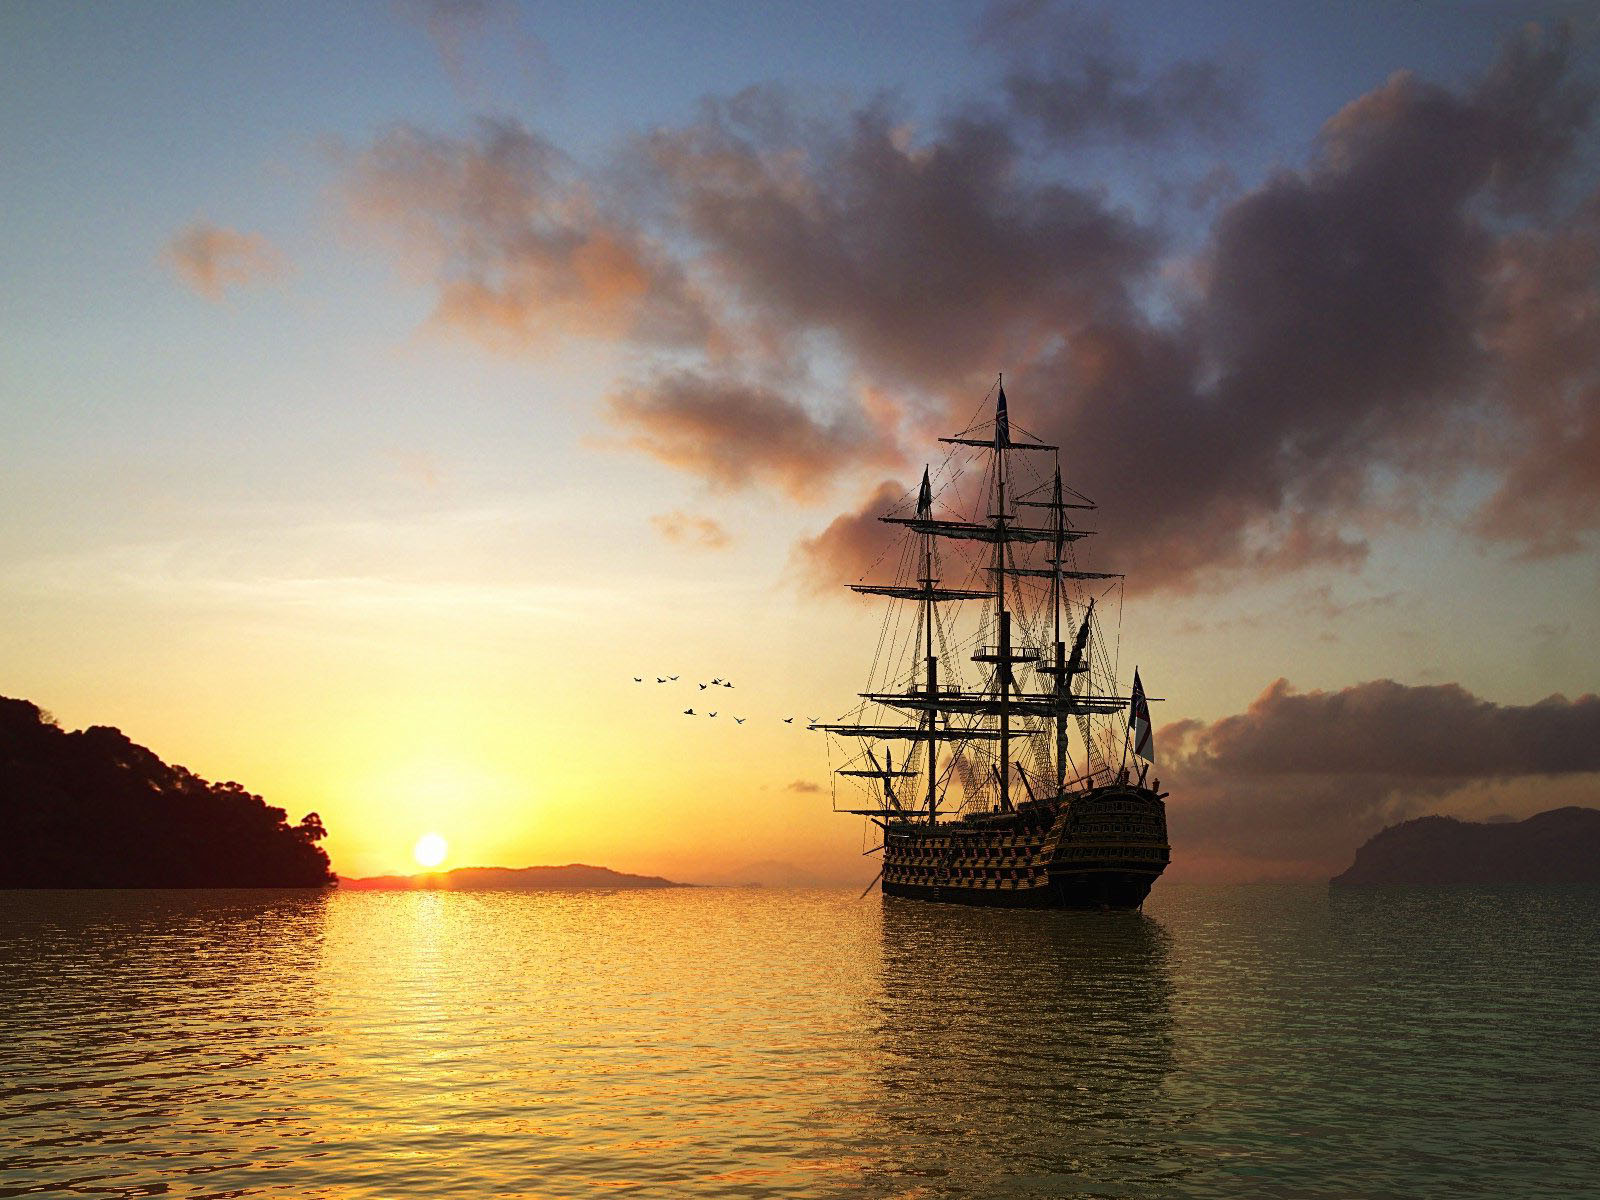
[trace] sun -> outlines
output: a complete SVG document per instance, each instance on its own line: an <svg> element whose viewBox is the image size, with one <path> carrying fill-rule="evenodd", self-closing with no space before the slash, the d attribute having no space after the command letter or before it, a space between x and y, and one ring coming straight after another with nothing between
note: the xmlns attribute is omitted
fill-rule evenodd
<svg viewBox="0 0 1600 1200"><path fill-rule="evenodd" d="M437 832L429 832L420 837L413 850L414 858L419 865L428 868L437 867L443 862L448 852L448 842Z"/></svg>

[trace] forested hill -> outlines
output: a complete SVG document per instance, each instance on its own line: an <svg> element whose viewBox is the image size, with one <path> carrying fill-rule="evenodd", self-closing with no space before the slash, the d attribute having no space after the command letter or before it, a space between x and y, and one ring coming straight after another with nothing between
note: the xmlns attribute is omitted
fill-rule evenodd
<svg viewBox="0 0 1600 1200"><path fill-rule="evenodd" d="M181 767L169 765L113 728L98 726L67 733L31 702L0 697L0 819L7 833L6 853L0 856L0 888L47 887L315 887L335 883L327 855L317 844L325 832L315 812L290 826L284 810L270 806L235 782L212 784Z"/></svg>

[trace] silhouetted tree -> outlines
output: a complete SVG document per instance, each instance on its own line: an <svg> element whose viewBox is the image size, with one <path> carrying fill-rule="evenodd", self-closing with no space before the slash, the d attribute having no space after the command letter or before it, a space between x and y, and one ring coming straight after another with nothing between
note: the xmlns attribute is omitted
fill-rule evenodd
<svg viewBox="0 0 1600 1200"><path fill-rule="evenodd" d="M181 766L172 766L113 728L97 726L75 733L64 732L31 702L0 697L0 820L9 831L7 853L0 857L0 887L247 887L322 886L335 882L326 853L316 843L327 834L319 815L310 813L292 827L283 809L270 806L235 781L211 784Z"/></svg>

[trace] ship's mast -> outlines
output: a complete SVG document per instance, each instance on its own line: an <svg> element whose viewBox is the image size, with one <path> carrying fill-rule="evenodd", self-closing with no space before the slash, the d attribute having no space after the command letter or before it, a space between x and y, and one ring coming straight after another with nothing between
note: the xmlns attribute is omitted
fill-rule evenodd
<svg viewBox="0 0 1600 1200"><path fill-rule="evenodd" d="M1065 522L1059 456L1055 463L1052 496L1055 537L1051 574L1051 595L1055 668L1054 681L1058 707L1055 716L1055 748L1056 790L1058 795L1064 792L1066 767L1067 727L1066 696L1070 689L1070 679L1065 668L1065 650L1061 633L1061 593Z"/></svg>
<svg viewBox="0 0 1600 1200"><path fill-rule="evenodd" d="M1063 612L1072 615L1064 593L1066 580L1115 579L1117 574L1068 568L1066 547L1092 534L1068 524L1065 509L1092 509L1094 504L1073 492L1076 502L1065 502L1057 447L1032 440L1013 441L1003 385L997 389L993 430L986 436L965 433L939 441L993 453L992 512L986 517L934 517L930 471L925 467L913 515L882 515L881 522L908 527L922 538L915 561L922 568L917 579L851 584L853 592L917 603L922 626L911 644L924 660L922 679L897 674L894 690L860 692L863 702L918 713L915 722L893 723L855 719L813 723L809 728L870 741L899 740L926 742L927 762L914 771L865 750L870 768L849 764L838 774L882 781L883 798L877 808L839 810L863 813L882 825L914 821L938 824L939 741L999 742L994 769L1000 811L1010 811L1013 718L1043 722L1043 728L1026 727L1024 736L1054 732L1057 792L1065 790L1069 717L1120 712L1127 704L1126 697L1072 692L1072 678L1085 668L1095 604L1089 600L1069 651L1064 639ZM981 690L964 691L958 681L941 688L934 634L939 603L994 599L994 643L979 646L972 660L995 667L992 682ZM1006 576L1048 577L1054 653L1013 645L1012 602L1025 603L1027 594L1011 595ZM941 586L934 538L990 544L990 588ZM1011 498L1010 452L1020 449L1057 454L1049 499ZM1035 661L1038 674L1055 676L1049 689L1023 690L1016 683L1015 664ZM1013 565L1012 544L1049 546L1053 554L1046 563ZM892 780L924 777L926 798L913 804L895 793ZM1051 508L1052 520L1034 524L1008 515L1010 507ZM982 722L984 717L999 717L993 726Z"/></svg>
<svg viewBox="0 0 1600 1200"><path fill-rule="evenodd" d="M1006 601L1007 591L1005 583L1006 539L1005 448L1010 439L1006 399L1002 381L998 391L995 422L995 509L992 517L995 531L995 554L994 575L996 580L998 661L996 665L996 678L1000 734L999 745L999 806L1001 811L1009 811L1010 733L1011 627Z"/></svg>
<svg viewBox="0 0 1600 1200"><path fill-rule="evenodd" d="M933 651L933 628L935 613L933 562L934 534L925 531L922 535L923 545L922 600L925 641L926 685L928 704L926 712L927 732L927 823L933 825L937 818L937 750L938 687L937 661ZM932 497L928 468L926 464L918 499L918 517L925 521L931 520Z"/></svg>

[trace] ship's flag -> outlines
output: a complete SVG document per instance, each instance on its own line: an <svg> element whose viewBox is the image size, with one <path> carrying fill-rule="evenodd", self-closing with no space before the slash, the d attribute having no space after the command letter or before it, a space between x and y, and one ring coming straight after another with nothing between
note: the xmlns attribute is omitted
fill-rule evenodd
<svg viewBox="0 0 1600 1200"><path fill-rule="evenodd" d="M1007 399L1002 385L999 389L996 411L995 425L997 446L1005 446L1010 444L1009 423L1007 403Z"/></svg>
<svg viewBox="0 0 1600 1200"><path fill-rule="evenodd" d="M920 486L918 502L918 516L925 519L931 514L931 489L928 469L926 465Z"/></svg>
<svg viewBox="0 0 1600 1200"><path fill-rule="evenodd" d="M1130 728L1134 753L1152 762L1155 761L1150 715L1145 693L1136 667L1133 684L1130 717Z"/></svg>

